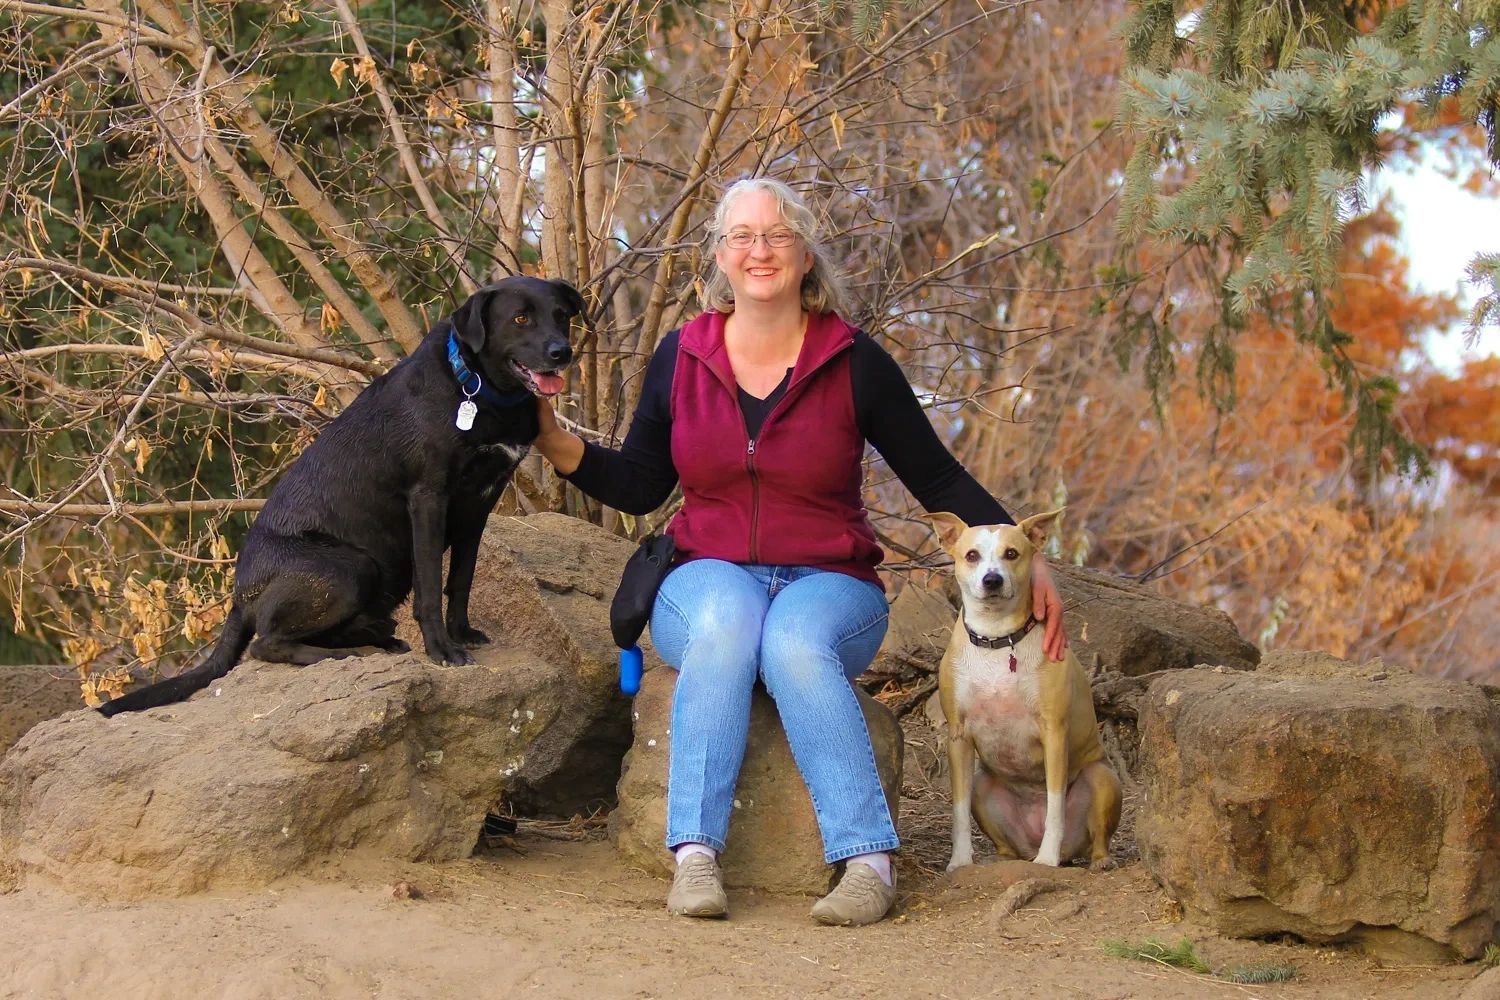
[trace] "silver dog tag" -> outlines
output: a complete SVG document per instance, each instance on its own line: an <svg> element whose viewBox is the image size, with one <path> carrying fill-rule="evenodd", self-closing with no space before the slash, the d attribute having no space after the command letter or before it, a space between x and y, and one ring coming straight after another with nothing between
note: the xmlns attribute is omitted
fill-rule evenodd
<svg viewBox="0 0 1500 1000"><path fill-rule="evenodd" d="M471 429L477 416L478 408L471 400L465 399L458 406L455 422L456 427L464 432Z"/></svg>

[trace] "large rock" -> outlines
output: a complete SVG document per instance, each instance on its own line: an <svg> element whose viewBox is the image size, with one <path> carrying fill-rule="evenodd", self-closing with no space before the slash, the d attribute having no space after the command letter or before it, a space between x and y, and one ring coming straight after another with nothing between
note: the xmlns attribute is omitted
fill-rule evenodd
<svg viewBox="0 0 1500 1000"><path fill-rule="evenodd" d="M501 642L478 649L472 667L440 668L418 654L372 656L299 668L247 661L190 702L108 720L84 710L36 726L0 763L0 869L54 878L77 890L117 898L264 884L332 852L357 851L416 860L440 861L467 856L476 843L485 813L503 799L567 809L608 802L628 738L629 704L620 694L601 598L630 545L572 518L495 519L485 539L473 604L473 623Z"/></svg>
<svg viewBox="0 0 1500 1000"><path fill-rule="evenodd" d="M18 741L22 735L38 723L82 706L79 683L76 671L70 665L57 666L0 666L0 757Z"/></svg>
<svg viewBox="0 0 1500 1000"><path fill-rule="evenodd" d="M757 685L752 702L749 741L739 777L726 850L722 858L725 883L732 887L751 887L779 893L819 895L828 891L830 876L809 795L796 767L772 699ZM648 872L669 877L673 868L664 844L670 716L677 673L665 666L647 671L635 702L635 736L619 785L619 806L610 816L609 832L625 860ZM876 761L892 816L897 817L901 782L903 740L895 715L862 692L858 693L875 750Z"/></svg>
<svg viewBox="0 0 1500 1000"><path fill-rule="evenodd" d="M483 539L470 604L472 623L495 639L526 650L544 661L566 666L583 683L568 712L552 721L529 747L524 768L506 785L506 804L522 814L572 815L613 806L621 759L632 741L629 701L617 692L618 654L608 628L608 606L634 544L585 521L561 514L542 513L524 517L492 516ZM423 647L414 622L408 620L399 632L417 651Z"/></svg>
<svg viewBox="0 0 1500 1000"><path fill-rule="evenodd" d="M1086 670L1114 670L1129 676L1206 664L1238 670L1254 669L1260 658L1259 650L1239 634L1230 617L1217 608L1188 605L1165 598L1146 586L1095 571L1054 564L1053 575L1065 604L1070 644Z"/></svg>
<svg viewBox="0 0 1500 1000"><path fill-rule="evenodd" d="M1466 987L1458 1000L1500 1000L1500 968L1492 968L1481 973Z"/></svg>
<svg viewBox="0 0 1500 1000"><path fill-rule="evenodd" d="M1351 941L1399 960L1478 956L1500 931L1500 689L1421 678L1377 662L1356 668L1323 654L1281 654L1269 657L1253 675L1204 669L1172 672L1153 681L1142 704L1140 756L1144 798L1136 827L1142 856L1155 878L1193 914L1227 935L1252 937L1288 932L1316 942Z"/></svg>
<svg viewBox="0 0 1500 1000"><path fill-rule="evenodd" d="M193 702L107 720L87 710L36 726L0 763L0 857L26 873L50 876L77 891L123 898L265 884L333 851L362 850L416 860L451 860L472 852L486 811L525 762L527 747L564 706L568 686L558 670L525 654L493 650L473 667L439 668L416 656L375 656L298 668L247 661Z"/></svg>

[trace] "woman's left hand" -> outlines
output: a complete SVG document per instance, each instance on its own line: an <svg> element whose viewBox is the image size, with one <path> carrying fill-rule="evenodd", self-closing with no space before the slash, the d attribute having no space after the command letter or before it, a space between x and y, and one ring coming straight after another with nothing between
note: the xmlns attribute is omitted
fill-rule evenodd
<svg viewBox="0 0 1500 1000"><path fill-rule="evenodd" d="M1033 555L1031 577L1033 603L1033 616L1045 625L1044 650L1049 660L1062 661L1067 649L1067 640L1062 621L1063 613L1062 601L1050 574L1047 563L1039 552Z"/></svg>

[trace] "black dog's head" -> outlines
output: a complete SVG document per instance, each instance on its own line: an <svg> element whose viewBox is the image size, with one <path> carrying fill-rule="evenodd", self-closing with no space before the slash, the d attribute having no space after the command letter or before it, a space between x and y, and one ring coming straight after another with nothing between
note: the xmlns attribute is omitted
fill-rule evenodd
<svg viewBox="0 0 1500 1000"><path fill-rule="evenodd" d="M570 319L582 312L585 303L577 290L567 283L517 275L480 289L459 306L450 319L460 340L479 361L486 375L498 390L525 388L537 395L554 396L563 389L563 379L559 373L571 362L573 354L569 339Z"/></svg>

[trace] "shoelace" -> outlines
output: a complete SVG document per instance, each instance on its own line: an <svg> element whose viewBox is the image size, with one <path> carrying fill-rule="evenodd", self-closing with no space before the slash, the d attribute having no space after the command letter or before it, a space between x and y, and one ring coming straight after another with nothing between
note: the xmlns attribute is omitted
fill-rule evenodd
<svg viewBox="0 0 1500 1000"><path fill-rule="evenodd" d="M716 868L714 862L701 855L695 854L683 862L681 866L683 881L686 885L695 888L710 888L716 884Z"/></svg>
<svg viewBox="0 0 1500 1000"><path fill-rule="evenodd" d="M884 884L877 874L872 871L856 870L846 874L837 887L837 892L861 902L877 902Z"/></svg>

